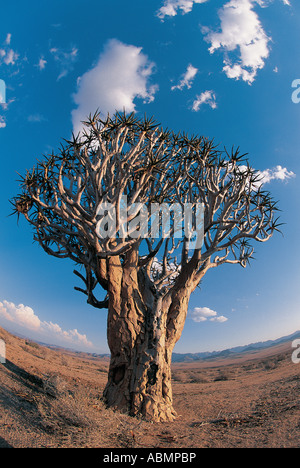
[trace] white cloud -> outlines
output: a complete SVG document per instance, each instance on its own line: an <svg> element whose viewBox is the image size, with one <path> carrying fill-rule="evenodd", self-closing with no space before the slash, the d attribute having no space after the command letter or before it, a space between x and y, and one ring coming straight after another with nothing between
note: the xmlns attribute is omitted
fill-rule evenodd
<svg viewBox="0 0 300 468"><path fill-rule="evenodd" d="M49 336L52 336L56 338L59 338L67 343L80 344L84 345L86 347L92 347L93 345L87 338L85 334L80 334L77 329L65 331L57 324L55 324L51 322L43 322L43 328L47 331Z"/></svg>
<svg viewBox="0 0 300 468"><path fill-rule="evenodd" d="M80 334L77 329L69 330L64 330L57 324L50 322L40 320L31 307L21 304L17 305L11 302L5 300L0 303L0 320L6 324L11 324L24 332L24 330L34 333L36 338L45 340L51 344L56 344L68 346L80 345L86 348L92 348L93 344L88 340L85 334Z"/></svg>
<svg viewBox="0 0 300 468"><path fill-rule="evenodd" d="M256 13L253 8L255 4L259 3L261 7L265 4L256 0L231 0L221 8L218 13L220 20L220 32L211 31L207 28L203 28L203 32L206 34L205 40L211 44L209 49L210 53L214 53L218 49L224 50L224 65L223 70L229 78L237 79L241 79L251 84L254 80L258 70L263 68L265 61L269 55L269 49L268 44L271 39L267 36ZM229 54L236 55L238 51L240 56L230 57Z"/></svg>
<svg viewBox="0 0 300 468"><path fill-rule="evenodd" d="M189 64L186 71L182 76L178 84L171 87L171 90L173 90L177 89L181 90L185 87L188 87L186 88L190 89L193 81L198 71L198 69Z"/></svg>
<svg viewBox="0 0 300 468"><path fill-rule="evenodd" d="M196 112L200 110L200 107L204 104L205 104L209 105L212 109L216 109L217 106L215 93L212 91L207 90L199 95L197 95L192 105L192 109Z"/></svg>
<svg viewBox="0 0 300 468"><path fill-rule="evenodd" d="M275 166L277 167L271 169L267 169L263 171L259 171L260 179L261 177L260 184L265 184L270 182L273 180L279 180L283 181L294 177L297 175L294 172L286 170L288 169L279 165Z"/></svg>
<svg viewBox="0 0 300 468"><path fill-rule="evenodd" d="M263 185L269 183L273 180L287 181L289 179L296 177L296 175L294 172L290 171L285 167L280 166L282 165L278 165L273 168L269 168L262 171L258 170L256 171L257 177L257 181L251 183L251 187L254 191L258 189ZM241 173L248 172L248 167L245 165L241 165L237 167Z"/></svg>
<svg viewBox="0 0 300 468"><path fill-rule="evenodd" d="M201 316L206 318L211 317L215 317L217 314L217 312L207 307L196 307L195 309L194 307L193 314L196 316Z"/></svg>
<svg viewBox="0 0 300 468"><path fill-rule="evenodd" d="M31 308L22 304L16 305L14 303L4 300L2 304L0 301L0 317L2 317L9 321L20 324L26 328L35 330L39 329L41 325L41 321L35 314L32 308Z"/></svg>
<svg viewBox="0 0 300 468"><path fill-rule="evenodd" d="M142 53L142 48L125 44L112 38L107 44L103 52L100 56L95 66L84 74L78 81L78 88L77 92L73 97L78 107L72 111L73 130L76 135L82 128L81 121L85 120L90 113L94 113L98 108L105 116L108 112L113 113L119 110L130 112L135 111L135 98L141 98L146 102L150 102L154 100L154 95L158 88L157 85L149 85L149 79L153 72L154 63L149 61L148 57Z"/></svg>
<svg viewBox="0 0 300 468"><path fill-rule="evenodd" d="M67 51L54 47L50 49L50 52L53 56L55 61L59 64L60 70L57 80L58 81L62 78L66 76L73 69L73 65L77 59L78 57L78 50L75 46L69 51ZM41 65L41 62L39 62L39 65Z"/></svg>
<svg viewBox="0 0 300 468"><path fill-rule="evenodd" d="M8 33L6 37L5 42L7 45L10 45L11 41L11 35L12 37L11 33Z"/></svg>
<svg viewBox="0 0 300 468"><path fill-rule="evenodd" d="M8 33L4 42L3 41L3 46L0 50L0 66L6 65L9 66L14 66L19 58L19 54L14 51L10 46L12 34ZM6 100L6 86L4 81L0 79L0 106L5 112L13 101L14 103L14 99L10 99L7 103ZM6 127L6 121L4 116L0 114L0 129Z"/></svg>
<svg viewBox="0 0 300 468"><path fill-rule="evenodd" d="M175 279L178 275L181 268L180 265L177 265L173 262L169 262L167 266L167 271L169 275L169 279ZM156 258L155 256L152 265L152 273L151 277L153 280L153 274L160 273L158 274L162 273L163 269L163 263Z"/></svg>
<svg viewBox="0 0 300 468"><path fill-rule="evenodd" d="M2 62L7 65L15 65L16 62L19 56L13 49L8 48L6 49L0 49L0 57Z"/></svg>
<svg viewBox="0 0 300 468"><path fill-rule="evenodd" d="M47 62L42 56L39 60L38 65L37 63L37 67L41 70L45 69L45 67L47 63Z"/></svg>
<svg viewBox="0 0 300 468"><path fill-rule="evenodd" d="M165 16L172 16L172 17L177 15L178 11L180 11L184 14L188 13L192 10L193 6L194 3L199 4L207 2L209 0L165 0L163 6L158 10L157 15L159 18L164 19Z"/></svg>
<svg viewBox="0 0 300 468"><path fill-rule="evenodd" d="M1 64L10 65L15 65L19 57L19 54L14 51L10 46L12 34L8 33L4 42L4 46L0 49L0 66Z"/></svg>
<svg viewBox="0 0 300 468"><path fill-rule="evenodd" d="M221 323L228 321L228 318L222 315L220 316L211 318L210 320L213 321Z"/></svg>
<svg viewBox="0 0 300 468"><path fill-rule="evenodd" d="M224 322L228 320L225 316L221 315L222 316L218 316L217 312L207 307L195 307L189 314L192 320L196 322L201 322L209 320L210 321L220 322Z"/></svg>

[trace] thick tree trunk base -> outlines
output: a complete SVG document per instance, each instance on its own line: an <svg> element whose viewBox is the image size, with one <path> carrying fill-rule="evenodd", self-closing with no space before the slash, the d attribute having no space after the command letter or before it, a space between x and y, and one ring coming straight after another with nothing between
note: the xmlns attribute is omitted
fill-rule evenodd
<svg viewBox="0 0 300 468"><path fill-rule="evenodd" d="M169 297L164 301L161 295L156 294L151 282L146 275L137 275L138 254L136 250L132 250L126 256L122 264L119 258L113 257L108 259L109 289L108 333L108 343L111 353L111 358L107 384L103 396L108 407L148 421L157 422L173 422L176 418L176 413L173 407L171 380L171 357L174 346L181 333L186 315L188 302L188 297L185 284L180 294L176 293L175 298Z"/></svg>
<svg viewBox="0 0 300 468"><path fill-rule="evenodd" d="M145 402L145 398L142 405L136 405L142 408L136 409L130 405L130 402L124 401L124 398L120 398L119 390L108 384L103 395L107 407L125 414L151 422L173 422L177 418L177 414L172 405L160 401L158 402L154 399L148 398ZM139 396L137 395L137 400L139 400Z"/></svg>
<svg viewBox="0 0 300 468"><path fill-rule="evenodd" d="M143 403L142 407L139 409L132 408L129 402L125 402L119 395L119 391L115 389L110 386L107 386L103 394L104 400L108 408L127 414L130 416L142 419L146 421L155 422L173 422L177 418L177 414L172 405L162 402L158 402L149 398L145 401Z"/></svg>
<svg viewBox="0 0 300 468"><path fill-rule="evenodd" d="M107 384L103 394L104 400L109 408L125 413L131 416L154 422L173 422L177 416L176 412L173 407L171 381L171 372L169 359L163 359L161 354L156 354L155 361L149 352L138 355L138 359L133 359L126 363L124 361L124 354L122 359L120 355L114 356L111 360ZM165 352L163 356L169 356L169 353Z"/></svg>

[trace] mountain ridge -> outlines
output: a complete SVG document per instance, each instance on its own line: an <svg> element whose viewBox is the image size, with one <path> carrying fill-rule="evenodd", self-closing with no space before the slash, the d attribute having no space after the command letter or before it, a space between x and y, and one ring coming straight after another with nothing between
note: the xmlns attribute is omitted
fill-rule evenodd
<svg viewBox="0 0 300 468"><path fill-rule="evenodd" d="M292 341L297 338L300 338L300 330L288 335L284 336L274 340L270 340L251 343L247 345L239 346L234 347L225 349L220 351L204 352L194 353L172 353L172 362L190 362L194 361L214 359L220 357L227 357L232 355L241 354L247 353L252 351L256 351L268 348L290 341Z"/></svg>
<svg viewBox="0 0 300 468"><path fill-rule="evenodd" d="M300 338L300 329L292 334L284 336L274 340L269 340L251 343L244 345L228 348L218 351L207 351L195 353L180 353L172 352L172 363L186 362L201 361L199 360L208 361L217 358L223 358L241 354L246 354L249 352L257 351L269 348L289 341L291 342L295 339ZM110 353L99 353L84 351L48 343L32 339L25 335L6 330L6 331L14 336L27 340L30 342L34 342L45 347L52 349L59 349L74 352L78 354L83 353L96 357L110 358Z"/></svg>

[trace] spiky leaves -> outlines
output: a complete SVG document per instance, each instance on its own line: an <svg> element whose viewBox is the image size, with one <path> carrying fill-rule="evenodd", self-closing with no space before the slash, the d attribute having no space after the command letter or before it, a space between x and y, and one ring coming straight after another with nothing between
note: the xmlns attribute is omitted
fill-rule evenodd
<svg viewBox="0 0 300 468"><path fill-rule="evenodd" d="M58 153L53 153L37 163L20 181L21 191L12 201L15 213L24 215L35 231L35 239L48 254L61 258L70 258L85 269L86 277L80 274L86 289L76 288L88 296L88 302L97 307L105 307L107 300L97 302L93 292L98 283L106 290L108 285L105 265L108 257L117 256L121 259L133 248L139 250L138 267L148 279L156 293L163 295L170 294L178 285L186 273L193 276L196 286L208 269L224 263L237 263L245 267L253 255L253 241L266 242L278 228L278 220L274 217L277 207L270 194L261 188L258 172L250 166L245 156L240 154L238 150L222 151L206 138L163 130L153 119L139 119L133 114L120 114L102 119L98 113L88 117L83 134L64 141ZM118 215L114 231L108 238L99 238L96 228L99 217L99 205L106 203L115 208L119 214L121 198L125 195L127 199L127 223L138 215L140 203L148 207L153 203L181 204L202 202L204 206L204 243L201 250L188 251L186 239L162 238L144 240L121 235Z"/></svg>

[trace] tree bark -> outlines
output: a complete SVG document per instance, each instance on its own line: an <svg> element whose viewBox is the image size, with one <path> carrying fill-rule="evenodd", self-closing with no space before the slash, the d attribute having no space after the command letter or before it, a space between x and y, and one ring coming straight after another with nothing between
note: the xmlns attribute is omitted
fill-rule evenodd
<svg viewBox="0 0 300 468"><path fill-rule="evenodd" d="M159 297L151 289L151 285L142 274L138 277L137 268L138 252L133 250L127 256L122 265L118 257L112 257L108 259L109 292L108 331L108 343L111 353L111 358L107 384L104 391L104 398L108 406L127 413L133 416L138 416L151 421L173 421L176 417L176 413L173 407L171 380L171 361L173 348L177 339L173 335L168 339L167 323L173 323L168 317L168 313L172 309L170 300L166 301ZM181 322L185 321L188 301L186 296L182 301L176 302L176 317L182 316Z"/></svg>

